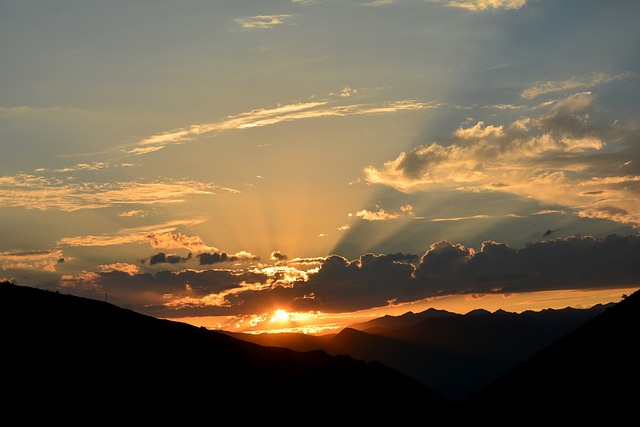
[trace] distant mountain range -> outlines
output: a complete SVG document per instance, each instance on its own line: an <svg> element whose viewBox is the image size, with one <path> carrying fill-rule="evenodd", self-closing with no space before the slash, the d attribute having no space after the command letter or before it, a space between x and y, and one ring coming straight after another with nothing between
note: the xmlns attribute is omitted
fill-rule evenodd
<svg viewBox="0 0 640 427"><path fill-rule="evenodd" d="M500 375L504 374L543 348L605 310L614 304L592 306L588 309L567 308L559 310L526 311L519 314L499 310L493 313L481 309L472 311L464 315L441 310L431 309L418 313L409 312L399 316L384 316L364 323L354 324L338 333L319 336L310 336L302 334L251 334L226 332L231 336L262 345L286 347L299 351L323 350L332 355L347 354L357 359L381 362L418 380L453 403L459 403L471 393L479 391Z"/></svg>
<svg viewBox="0 0 640 427"><path fill-rule="evenodd" d="M100 301L0 282L0 317L3 375L3 416L25 423L61 422L149 424L240 423L263 421L290 423L416 423L430 425L446 423L486 422L495 425L590 421L616 425L634 414L638 398L638 342L640 327L640 295L637 291L617 303L582 310L570 309L520 313L475 311L462 315L435 310L384 317L350 327L337 334L319 337L299 334L241 335L217 331L147 316ZM268 339L270 343L249 342Z"/></svg>

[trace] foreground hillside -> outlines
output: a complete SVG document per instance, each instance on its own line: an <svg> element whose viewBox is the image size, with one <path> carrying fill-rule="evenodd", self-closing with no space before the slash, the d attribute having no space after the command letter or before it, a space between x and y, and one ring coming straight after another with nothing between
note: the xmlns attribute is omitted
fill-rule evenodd
<svg viewBox="0 0 640 427"><path fill-rule="evenodd" d="M130 421L185 421L191 419L233 418L239 422L261 420L286 421L294 409L307 408L311 420L376 421L386 419L409 420L426 411L435 417L448 411L450 404L417 381L380 363L359 361L347 356L331 356L323 351L299 352L282 348L269 348L239 340L221 333L177 322L166 321L143 315L104 302L2 282L0 286L0 314L4 372L12 374L3 378L4 407L16 411L23 423L57 419L72 420L87 417L87 423L97 417L112 419L123 417Z"/></svg>
<svg viewBox="0 0 640 427"><path fill-rule="evenodd" d="M602 313L543 349L460 404L454 412L461 422L484 422L509 426L526 420L527 426L552 421L576 424L633 425L638 424L637 407L640 397L640 291L636 291Z"/></svg>

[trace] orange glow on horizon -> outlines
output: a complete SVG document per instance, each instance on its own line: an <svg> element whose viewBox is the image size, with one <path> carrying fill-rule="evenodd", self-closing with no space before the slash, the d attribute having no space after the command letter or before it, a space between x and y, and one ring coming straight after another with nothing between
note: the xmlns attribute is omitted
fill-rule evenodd
<svg viewBox="0 0 640 427"><path fill-rule="evenodd" d="M347 313L327 313L318 311L304 312L291 312L284 309L275 309L270 313L248 316L206 316L169 319L215 330L223 330L233 332L252 333L298 333L316 335L339 332L346 327L387 315L397 316L410 312L417 313L431 308L464 314L476 309L484 309L491 312L501 309L506 311L520 313L527 310L538 311L545 309L562 309L567 307L580 308L588 308L598 304L617 303L626 295L635 292L638 288L630 288L595 290L581 290L547 291L505 295L501 294L485 295L464 295L443 297L399 305L375 308Z"/></svg>

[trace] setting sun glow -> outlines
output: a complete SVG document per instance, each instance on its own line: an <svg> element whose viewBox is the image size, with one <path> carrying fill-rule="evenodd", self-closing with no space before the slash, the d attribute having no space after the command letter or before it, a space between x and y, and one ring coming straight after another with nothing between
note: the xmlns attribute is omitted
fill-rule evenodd
<svg viewBox="0 0 640 427"><path fill-rule="evenodd" d="M273 312L273 314L270 318L270 322L286 323L293 319L293 315L289 313L287 313L287 311L283 309L278 309Z"/></svg>
<svg viewBox="0 0 640 427"><path fill-rule="evenodd" d="M612 302L640 286L637 267L640 254L640 118L637 100L640 96L639 1L604 2L512 0L347 1L301 0L194 1L190 3L154 0L158 7L100 2L0 0L0 225L0 280L101 300L145 314L224 330L323 333L375 316L444 307L460 313L476 307L521 311L526 307L583 306Z"/></svg>

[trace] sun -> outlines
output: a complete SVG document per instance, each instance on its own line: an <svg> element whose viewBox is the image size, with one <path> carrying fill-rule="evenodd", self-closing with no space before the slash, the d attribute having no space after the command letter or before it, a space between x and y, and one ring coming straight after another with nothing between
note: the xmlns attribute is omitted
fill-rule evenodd
<svg viewBox="0 0 640 427"><path fill-rule="evenodd" d="M274 310L273 314L270 319L270 323L271 322L285 323L290 321L292 315L285 310L283 309L276 309L278 310Z"/></svg>

